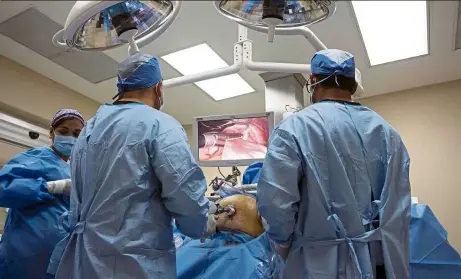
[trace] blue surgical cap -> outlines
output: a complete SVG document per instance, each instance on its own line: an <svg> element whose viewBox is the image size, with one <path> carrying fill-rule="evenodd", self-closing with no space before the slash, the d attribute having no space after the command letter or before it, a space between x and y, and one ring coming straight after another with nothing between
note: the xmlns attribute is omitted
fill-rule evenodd
<svg viewBox="0 0 461 279"><path fill-rule="evenodd" d="M345 76L351 78L355 78L355 61L353 55L345 51L334 49L327 49L318 52L314 55L311 61L311 73L315 74L331 76Z"/></svg>
<svg viewBox="0 0 461 279"><path fill-rule="evenodd" d="M118 81L117 85L118 89L118 95L116 95L120 97L124 92L142 89L151 87L157 84L163 79L162 76L158 61L155 57L145 54L136 54L129 57L120 64L118 71Z"/></svg>

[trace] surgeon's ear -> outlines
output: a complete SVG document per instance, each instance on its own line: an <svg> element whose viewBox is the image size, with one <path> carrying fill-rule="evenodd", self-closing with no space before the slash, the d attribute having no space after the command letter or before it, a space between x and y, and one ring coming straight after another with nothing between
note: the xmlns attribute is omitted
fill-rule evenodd
<svg viewBox="0 0 461 279"><path fill-rule="evenodd" d="M358 83L356 82L355 81L354 87L352 89L351 95L353 95L356 91L358 87Z"/></svg>
<svg viewBox="0 0 461 279"><path fill-rule="evenodd" d="M155 93L158 97L162 98L163 96L163 83L161 80L155 87L155 91L156 91Z"/></svg>

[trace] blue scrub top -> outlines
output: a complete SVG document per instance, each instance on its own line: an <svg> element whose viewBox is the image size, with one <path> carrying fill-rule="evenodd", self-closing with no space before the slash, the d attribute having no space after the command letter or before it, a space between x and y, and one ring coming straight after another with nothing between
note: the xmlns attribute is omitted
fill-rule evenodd
<svg viewBox="0 0 461 279"><path fill-rule="evenodd" d="M47 147L42 147L29 150L16 156L0 170L0 207L10 208L2 238L0 242L0 278L23 279L48 279L53 277L45 273L47 268L51 253L56 245L65 235L66 224L64 216L69 208L70 201L68 196L48 194L45 182L70 178L70 172L69 165L65 162L51 149Z"/></svg>

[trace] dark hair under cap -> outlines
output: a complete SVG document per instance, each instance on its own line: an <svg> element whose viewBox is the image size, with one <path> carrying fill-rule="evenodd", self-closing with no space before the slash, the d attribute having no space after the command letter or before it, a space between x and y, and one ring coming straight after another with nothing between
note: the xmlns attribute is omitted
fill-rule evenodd
<svg viewBox="0 0 461 279"><path fill-rule="evenodd" d="M85 125L85 121L83 117L79 111L72 109L61 109L56 113L51 122L51 127L55 128L61 121L71 119L75 119L79 120L82 124L83 125Z"/></svg>

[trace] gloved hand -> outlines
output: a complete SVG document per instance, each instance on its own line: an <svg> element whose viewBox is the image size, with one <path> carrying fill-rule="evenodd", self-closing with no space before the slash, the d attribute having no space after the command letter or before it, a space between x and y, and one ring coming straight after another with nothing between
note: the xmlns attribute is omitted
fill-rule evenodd
<svg viewBox="0 0 461 279"><path fill-rule="evenodd" d="M70 179L63 179L65 180L60 180L47 182L47 191L52 194L61 194L70 195L71 189L72 184Z"/></svg>
<svg viewBox="0 0 461 279"><path fill-rule="evenodd" d="M272 241L271 240L271 244L275 252L280 255L283 260L286 261L288 257L291 248L291 244L285 245L278 244Z"/></svg>
<svg viewBox="0 0 461 279"><path fill-rule="evenodd" d="M208 214L207 231L207 232L202 235L201 240L202 243L206 241L204 240L208 237L212 236L216 231L216 215L212 214Z"/></svg>
<svg viewBox="0 0 461 279"><path fill-rule="evenodd" d="M217 210L217 207L215 203L210 201L209 206L210 204L209 210L209 214L215 214Z"/></svg>

